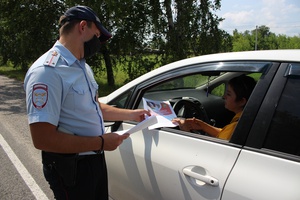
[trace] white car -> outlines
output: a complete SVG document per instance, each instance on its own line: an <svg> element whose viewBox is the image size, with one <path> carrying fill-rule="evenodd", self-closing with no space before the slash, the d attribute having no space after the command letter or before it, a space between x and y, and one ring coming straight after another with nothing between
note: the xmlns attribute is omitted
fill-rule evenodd
<svg viewBox="0 0 300 200"><path fill-rule="evenodd" d="M258 82L229 141L211 137L201 133L194 133L182 131L176 127L170 128L165 127L151 130L146 129L132 134L117 150L106 153L109 181L109 195L112 200L200 200L204 199L241 200L251 199L260 200L293 200L300 199L300 63L300 50L272 50L268 51L237 52L208 55L190 58L169 64L152 71L134 80L107 96L100 98L101 102L123 108L135 109L143 107L142 102L143 97L154 100L169 100L173 106L181 102L180 106L174 109L180 117L197 117L219 127L227 125L234 114L224 109L224 101L222 97L227 81L232 78L241 74L246 74L255 78ZM129 129L137 124L131 121L113 122L107 128L107 132Z"/></svg>

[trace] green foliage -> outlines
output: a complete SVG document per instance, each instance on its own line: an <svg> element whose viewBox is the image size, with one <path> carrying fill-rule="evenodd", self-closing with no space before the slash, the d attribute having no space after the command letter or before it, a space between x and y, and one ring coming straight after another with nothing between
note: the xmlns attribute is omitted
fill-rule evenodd
<svg viewBox="0 0 300 200"><path fill-rule="evenodd" d="M29 64L39 57L46 50L53 45L53 41L57 38L57 23L58 17L65 8L60 1L51 0L45 1L34 0L30 1L26 0L14 0L4 1L2 0L0 7L0 34L1 38L0 43L0 53L3 58L3 62L7 62L9 60L16 66L21 66L22 70L27 70Z"/></svg>
<svg viewBox="0 0 300 200"><path fill-rule="evenodd" d="M0 66L0 74L3 75L8 76L6 77L17 79L15 80L23 81L25 76L25 73L21 68L17 67L13 67L11 63L9 63L9 62L5 65Z"/></svg>
<svg viewBox="0 0 300 200"><path fill-rule="evenodd" d="M221 0L133 0L68 0L64 1L56 0L41 1L37 0L0 0L0 54L2 63L10 62L16 67L21 67L25 72L29 65L52 46L58 36L58 20L67 8L80 4L89 6L95 11L106 28L112 32L113 37L109 42L102 46L101 53L88 60L96 75L106 78L109 86L113 88L120 84L116 79L116 73L122 71L123 84L161 65L192 56L221 52L254 50L257 43L257 49L291 49L300 48L300 37L277 36L265 26L258 27L256 44L256 30L251 30L240 33L236 30L232 36L217 27L223 19L214 14L221 6Z"/></svg>
<svg viewBox="0 0 300 200"><path fill-rule="evenodd" d="M226 84L224 83L222 83L211 91L211 94L221 97L223 96L226 88ZM262 74L260 73L252 73L247 76L249 76L253 78L254 78L255 81L258 81L260 78Z"/></svg>
<svg viewBox="0 0 300 200"><path fill-rule="evenodd" d="M226 87L225 83L222 83L222 84L212 90L211 93L213 95L221 97L224 96L225 89Z"/></svg>
<svg viewBox="0 0 300 200"><path fill-rule="evenodd" d="M178 0L173 1L169 0L165 0L162 4L162 13L166 13L166 16L161 17L166 21L164 22L166 35L164 37L166 38L166 42L162 44L165 55L165 61L167 63L189 57L193 55L200 55L218 52L222 51L222 38L225 34L222 30L218 29L219 22L223 20L214 14L214 11L220 8L220 1L210 1L204 0L196 1L190 0L186 1Z"/></svg>
<svg viewBox="0 0 300 200"><path fill-rule="evenodd" d="M248 30L243 33L239 33L236 29L233 33L233 51L240 51L255 50L255 46L257 50L282 49L300 49L300 36L297 36L289 37L285 35L277 35L271 32L270 31L269 27L265 26L260 26L255 29L250 31Z"/></svg>
<svg viewBox="0 0 300 200"><path fill-rule="evenodd" d="M252 46L249 39L250 39L250 37L249 32L246 32L243 34L238 33L236 29L233 33L233 51L244 51L249 50L253 47Z"/></svg>
<svg viewBox="0 0 300 200"><path fill-rule="evenodd" d="M121 1L93 0L72 0L60 1L56 0L38 1L19 0L5 1L1 0L0 16L1 30L0 34L2 38L0 48L0 52L3 57L4 62L11 60L15 66L20 65L24 69L44 52L51 47L58 35L58 29L57 22L61 14L69 7L80 4L90 6L98 14L101 21L114 35L109 44L105 45L101 52L102 56L96 56L88 62L97 70L105 68L110 85L114 85L114 77L112 68L116 66L117 63L124 62L123 70L128 74L129 80L137 77L148 71L152 70L157 65L163 64L195 55L205 54L215 52L222 50L222 37L225 33L218 29L218 25L221 20L212 12L220 8L220 0L211 1L207 0L188 0L184 1L180 0L125 0ZM144 59L148 55L155 55L150 59Z"/></svg>

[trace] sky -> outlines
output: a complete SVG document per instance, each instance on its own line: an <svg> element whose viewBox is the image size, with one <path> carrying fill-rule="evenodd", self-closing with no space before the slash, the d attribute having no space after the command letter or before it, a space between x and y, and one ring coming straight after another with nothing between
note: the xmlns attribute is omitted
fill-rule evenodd
<svg viewBox="0 0 300 200"><path fill-rule="evenodd" d="M246 30L253 30L257 27L264 25L270 28L270 32L277 34L275 35L283 34L289 36L300 36L300 0L221 0L221 9L216 12L219 17L226 18L222 23L221 21L219 28L224 30L232 35L234 29L238 29L238 32L243 32Z"/></svg>

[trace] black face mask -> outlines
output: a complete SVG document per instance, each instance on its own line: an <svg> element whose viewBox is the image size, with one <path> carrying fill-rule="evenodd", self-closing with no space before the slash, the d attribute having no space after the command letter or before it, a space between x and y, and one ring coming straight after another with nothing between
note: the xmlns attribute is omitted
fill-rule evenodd
<svg viewBox="0 0 300 200"><path fill-rule="evenodd" d="M90 57L96 53L100 51L100 44L101 44L99 39L98 39L95 35L92 39L84 43L84 58L86 58Z"/></svg>

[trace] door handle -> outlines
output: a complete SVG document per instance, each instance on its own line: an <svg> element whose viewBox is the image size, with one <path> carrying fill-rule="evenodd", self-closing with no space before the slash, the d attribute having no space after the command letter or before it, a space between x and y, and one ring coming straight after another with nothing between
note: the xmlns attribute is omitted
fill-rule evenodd
<svg viewBox="0 0 300 200"><path fill-rule="evenodd" d="M219 181L215 178L206 174L206 170L201 167L195 166L188 166L190 167L186 167L182 170L185 175L191 178L198 180L207 184L215 187L219 185Z"/></svg>

